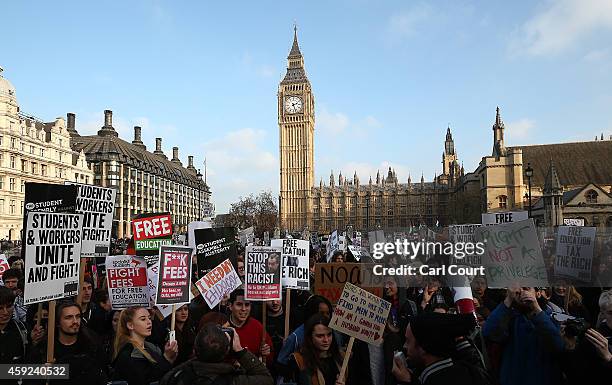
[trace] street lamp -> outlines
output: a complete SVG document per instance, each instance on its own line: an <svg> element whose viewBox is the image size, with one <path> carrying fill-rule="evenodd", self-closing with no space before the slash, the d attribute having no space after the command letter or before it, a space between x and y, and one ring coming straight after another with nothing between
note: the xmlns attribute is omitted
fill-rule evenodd
<svg viewBox="0 0 612 385"><path fill-rule="evenodd" d="M370 225L369 219L370 205L370 194L368 191L368 194L366 196L366 230L369 231Z"/></svg>
<svg viewBox="0 0 612 385"><path fill-rule="evenodd" d="M200 171L199 168L197 174L198 181L198 204L199 208L198 215L198 221L201 221L202 219L202 209L201 205L202 199L201 194L201 190L202 184L201 186L202 176L203 176Z"/></svg>
<svg viewBox="0 0 612 385"><path fill-rule="evenodd" d="M526 169L525 170L525 176L527 177L528 181L528 198L529 202L528 217L531 218L532 214L532 200L531 183L531 179L533 176L534 169L530 166L529 162Z"/></svg>

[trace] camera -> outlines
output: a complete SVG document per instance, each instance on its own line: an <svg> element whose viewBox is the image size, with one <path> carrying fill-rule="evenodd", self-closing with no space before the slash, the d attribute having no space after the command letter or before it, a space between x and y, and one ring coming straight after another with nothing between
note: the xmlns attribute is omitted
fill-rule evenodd
<svg viewBox="0 0 612 385"><path fill-rule="evenodd" d="M575 318L573 319L568 319L565 323L565 335L571 337L579 337L579 338L583 337L589 326L585 319L579 318Z"/></svg>
<svg viewBox="0 0 612 385"><path fill-rule="evenodd" d="M230 338L230 348L233 344L234 334L234 329L231 328L221 327L221 331L228 334Z"/></svg>

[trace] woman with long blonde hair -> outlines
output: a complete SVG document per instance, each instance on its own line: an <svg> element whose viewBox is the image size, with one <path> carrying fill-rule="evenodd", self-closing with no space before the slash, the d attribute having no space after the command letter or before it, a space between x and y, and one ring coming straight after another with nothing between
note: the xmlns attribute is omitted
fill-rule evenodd
<svg viewBox="0 0 612 385"><path fill-rule="evenodd" d="M163 353L157 346L145 340L151 334L152 324L149 312L145 307L130 307L121 311L114 343L114 350L113 365L114 369L113 380L125 380L131 385L146 385L160 380L163 375L170 370L177 356L178 348L176 341L167 342Z"/></svg>

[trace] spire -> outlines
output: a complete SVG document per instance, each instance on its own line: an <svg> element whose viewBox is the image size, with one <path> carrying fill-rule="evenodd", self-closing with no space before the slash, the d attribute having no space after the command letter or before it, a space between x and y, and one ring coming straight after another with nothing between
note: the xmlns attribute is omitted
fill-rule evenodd
<svg viewBox="0 0 612 385"><path fill-rule="evenodd" d="M407 180L409 186L410 184L411 186L411 176L409 172L408 181Z"/></svg>
<svg viewBox="0 0 612 385"><path fill-rule="evenodd" d="M381 171L377 170L376 183L376 184L380 184L380 172Z"/></svg>
<svg viewBox="0 0 612 385"><path fill-rule="evenodd" d="M371 187L372 183L372 178L370 174L369 180L369 184Z"/></svg>
<svg viewBox="0 0 612 385"><path fill-rule="evenodd" d="M492 128L494 133L494 141L492 155L497 158L501 157L506 155L506 150L504 142L504 131L505 127L500 115L500 110L497 106L496 112L496 116L495 123Z"/></svg>
<svg viewBox="0 0 612 385"><path fill-rule="evenodd" d="M544 190L545 195L557 195L561 194L562 189L554 163L551 157L547 175L545 181Z"/></svg>
<svg viewBox="0 0 612 385"><path fill-rule="evenodd" d="M356 170L354 173L353 181L356 186L359 186L359 179L356 173Z"/></svg>
<svg viewBox="0 0 612 385"><path fill-rule="evenodd" d="M281 83L282 84L302 82L308 82L304 68L304 60L300 50L297 35L297 27L298 26L294 25L294 37L292 46L289 54L287 58L287 71L285 76Z"/></svg>
<svg viewBox="0 0 612 385"><path fill-rule="evenodd" d="M330 179L330 187L333 187L335 184L333 170L331 170Z"/></svg>
<svg viewBox="0 0 612 385"><path fill-rule="evenodd" d="M320 183L320 188L324 187L323 186L323 179L321 176Z"/></svg>
<svg viewBox="0 0 612 385"><path fill-rule="evenodd" d="M339 174L339 178L338 183L340 186L344 184L344 179L341 172Z"/></svg>

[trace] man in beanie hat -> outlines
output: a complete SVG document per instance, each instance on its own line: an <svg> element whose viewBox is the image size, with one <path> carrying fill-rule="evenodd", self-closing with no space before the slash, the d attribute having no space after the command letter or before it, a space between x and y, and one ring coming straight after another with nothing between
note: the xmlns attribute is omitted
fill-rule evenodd
<svg viewBox="0 0 612 385"><path fill-rule="evenodd" d="M218 324L209 323L204 325L196 337L195 346L196 358L188 361L178 366L166 374L161 380L160 385L210 385L214 384L239 385L273 385L274 381L265 365L253 354L241 346L240 338L235 329L231 328L231 334L223 329ZM233 364L234 359L240 364L238 369Z"/></svg>
<svg viewBox="0 0 612 385"><path fill-rule="evenodd" d="M487 373L480 368L461 361L457 361L452 359L456 349L456 339L469 333L476 325L475 317L471 314L443 314L434 312L421 314L411 319L405 334L406 342L404 346L408 360L420 373L417 379L407 368L400 358L395 358L393 372L397 380L401 383L432 385L440 384L473 385L488 384L492 383Z"/></svg>

